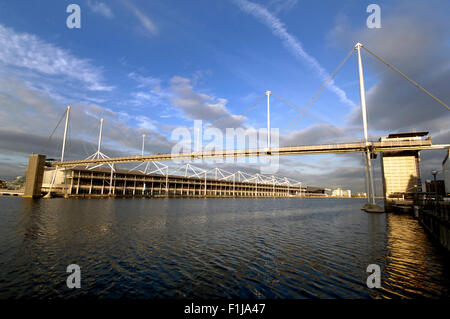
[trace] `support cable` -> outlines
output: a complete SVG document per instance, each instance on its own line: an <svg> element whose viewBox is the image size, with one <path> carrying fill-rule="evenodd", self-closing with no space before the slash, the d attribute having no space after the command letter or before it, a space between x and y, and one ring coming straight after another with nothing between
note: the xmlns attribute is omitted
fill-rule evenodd
<svg viewBox="0 0 450 319"><path fill-rule="evenodd" d="M342 67L351 55L354 52L355 48L352 48L345 58L324 83L319 89L305 105L306 106L303 106L301 110L288 125L284 128L285 132L293 129L298 125L298 121L293 127L292 125L299 117L302 113L303 111L303 115L306 114L307 110L315 103L317 99L326 87L329 85L336 74Z"/></svg>
<svg viewBox="0 0 450 319"><path fill-rule="evenodd" d="M57 124L48 138L41 151L40 154L43 154L47 147L53 135L60 124L61 122L64 118L67 112L67 110L65 110L65 111L62 115Z"/></svg>
<svg viewBox="0 0 450 319"><path fill-rule="evenodd" d="M302 111L302 109L291 102L290 102L282 97L278 95L272 91L272 93L271 94L289 106L295 109L300 112ZM311 117L312 117L317 120L321 122L323 122L327 124L332 124L328 122L327 121L320 118L312 114L307 114Z"/></svg>
<svg viewBox="0 0 450 319"><path fill-rule="evenodd" d="M450 107L445 103L443 101L436 97L416 82L403 73L398 69L392 65L390 64L380 57L364 46L362 44L362 48L372 55L388 67L390 68L407 80L416 87L418 88L428 95L440 104L446 108L450 111Z"/></svg>
<svg viewBox="0 0 450 319"><path fill-rule="evenodd" d="M258 98L253 104L248 107L247 108L244 112L240 114L240 116L244 116L249 113L249 111L255 107L262 99L263 98L267 95L264 94Z"/></svg>

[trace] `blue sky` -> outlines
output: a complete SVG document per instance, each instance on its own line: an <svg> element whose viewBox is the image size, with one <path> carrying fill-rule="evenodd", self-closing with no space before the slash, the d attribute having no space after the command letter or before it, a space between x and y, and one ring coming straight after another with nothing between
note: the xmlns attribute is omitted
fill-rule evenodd
<svg viewBox="0 0 450 319"><path fill-rule="evenodd" d="M260 102L244 119L240 117L243 111L268 89L300 107L305 104L358 40L410 74L443 99L448 102L448 89L439 87L430 75L438 73L435 79L449 77L448 32L442 30L450 4L435 0L426 4L422 1L377 1L382 10L382 29L368 29L366 7L374 1L321 1L281 0L251 1L241 0L219 1L96 1L54 1L31 3L27 1L2 1L0 5L0 83L4 84L0 90L0 111L3 116L0 127L20 134L23 147L4 147L0 161L0 175L19 174L26 162L26 145L40 144L26 141L26 135L48 136L69 103L74 110L71 138L95 144L96 121L105 116L105 147L114 152L119 149L126 153L138 152L141 133L149 134L148 151L157 153L168 149L172 129L181 126L192 127L194 119L202 119L206 125L218 125L218 116L222 125L249 128L266 127L265 101ZM399 94L386 95L382 84L398 80L366 54L364 58L368 99L370 133L375 138L392 131L430 129L440 143L448 143L448 111L415 91L409 84L399 84ZM304 144L360 140L362 136L356 58L354 54L338 74L333 84L328 88L294 130L279 138L283 144ZM325 186L361 189L363 178L360 156L353 155L292 158L283 160L284 173L293 171L296 178ZM421 105L410 106L422 110L424 103L432 108L424 115L395 122L396 113L387 114L401 98L405 103L418 101L414 94L419 94ZM282 130L298 112L273 97L271 125ZM76 2L81 8L81 29L66 28L66 6ZM441 41L431 52L424 50L426 42ZM429 165L437 165L442 154L429 158ZM56 142L50 145L55 153L58 147ZM23 164L19 167L13 166L16 161Z"/></svg>

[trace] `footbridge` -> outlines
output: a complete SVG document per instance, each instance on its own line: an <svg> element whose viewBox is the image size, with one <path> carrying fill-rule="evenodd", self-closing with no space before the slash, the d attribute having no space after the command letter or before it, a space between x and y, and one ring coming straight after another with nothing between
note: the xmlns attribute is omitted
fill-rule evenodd
<svg viewBox="0 0 450 319"><path fill-rule="evenodd" d="M158 154L117 157L110 157L67 161L54 161L49 163L49 166L56 167L73 167L83 165L87 166L94 165L157 161L189 160L215 158L275 156L303 155L308 154L325 154L348 153L364 153L369 149L373 157L379 152L389 152L410 151L449 148L450 144L440 145L433 145L430 137L424 140L393 141L361 142L334 144L312 145L294 146L266 149L268 148L233 150L227 150L200 152L180 153Z"/></svg>

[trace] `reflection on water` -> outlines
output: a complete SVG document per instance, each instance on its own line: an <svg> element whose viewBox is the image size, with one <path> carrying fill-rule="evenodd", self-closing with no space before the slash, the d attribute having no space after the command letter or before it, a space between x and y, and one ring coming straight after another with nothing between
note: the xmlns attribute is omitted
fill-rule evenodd
<svg viewBox="0 0 450 319"><path fill-rule="evenodd" d="M435 245L430 245L430 239L419 224L411 216L388 215L388 248L386 260L386 276L383 294L387 297L412 297L416 295L421 295L427 297L433 297L448 296L449 291L448 287L449 267L442 267L442 260L448 266L448 257L447 260L441 256L445 253Z"/></svg>
<svg viewBox="0 0 450 319"><path fill-rule="evenodd" d="M443 252L434 246L417 221L407 215L369 214L360 211L363 200L353 199L139 199L132 200L118 199L71 199L31 200L3 197L0 202L0 297L68 298L85 295L109 298L179 298L190 297L213 298L224 297L253 298L390 298L423 296L436 298L449 296L449 261ZM66 266L73 263L80 265L82 274L82 289L71 290L66 287ZM380 265L382 272L382 289L368 289L366 267L374 263Z"/></svg>

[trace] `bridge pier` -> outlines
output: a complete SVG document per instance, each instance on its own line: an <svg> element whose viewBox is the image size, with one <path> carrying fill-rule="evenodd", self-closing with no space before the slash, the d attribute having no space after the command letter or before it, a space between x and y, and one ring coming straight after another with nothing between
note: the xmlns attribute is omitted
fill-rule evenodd
<svg viewBox="0 0 450 319"><path fill-rule="evenodd" d="M42 186L46 156L38 154L31 154L29 157L28 167L27 167L25 187L24 193L23 197L34 198L38 198L42 196L41 190Z"/></svg>

